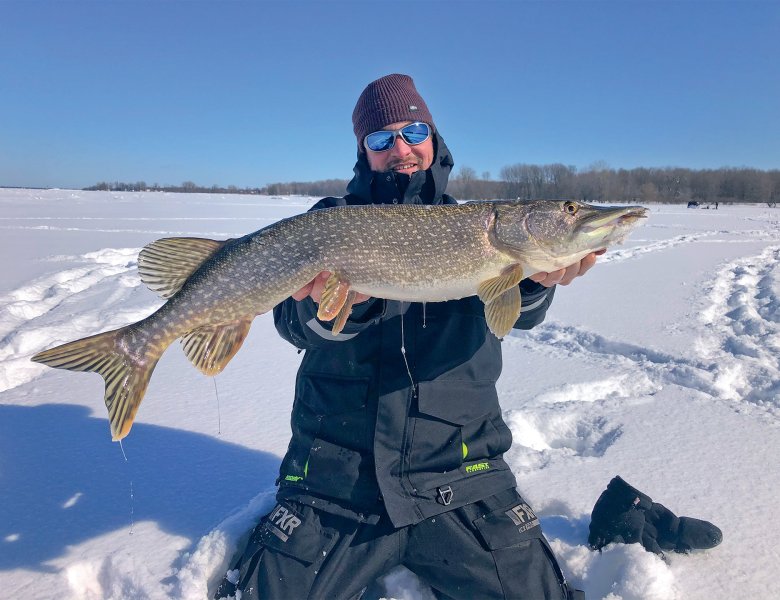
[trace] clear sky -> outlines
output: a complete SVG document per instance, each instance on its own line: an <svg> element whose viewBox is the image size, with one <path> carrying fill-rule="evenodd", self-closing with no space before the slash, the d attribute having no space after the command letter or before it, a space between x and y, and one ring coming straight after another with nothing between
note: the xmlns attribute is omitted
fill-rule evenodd
<svg viewBox="0 0 780 600"><path fill-rule="evenodd" d="M350 114L365 84L392 71L411 74L459 165L497 177L502 166L518 163L562 163L584 168L600 160L612 167L660 166L780 168L780 2L643 2L401 1L159 1L0 0L0 186L84 187L104 180L172 184L260 186L274 182L351 177L356 150Z"/></svg>

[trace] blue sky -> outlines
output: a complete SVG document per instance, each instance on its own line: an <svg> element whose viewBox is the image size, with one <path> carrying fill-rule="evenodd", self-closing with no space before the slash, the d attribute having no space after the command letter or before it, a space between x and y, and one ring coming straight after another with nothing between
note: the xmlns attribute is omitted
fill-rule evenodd
<svg viewBox="0 0 780 600"><path fill-rule="evenodd" d="M272 182L351 177L356 151L350 116L358 95L368 82L393 71L412 75L457 163L498 177L501 167L516 163L562 163L584 168L600 160L612 167L660 166L780 168L780 2L601 2L398 1L311 2L81 1L0 0L0 186L84 187L103 180L174 184L190 180L202 185L261 186Z"/></svg>

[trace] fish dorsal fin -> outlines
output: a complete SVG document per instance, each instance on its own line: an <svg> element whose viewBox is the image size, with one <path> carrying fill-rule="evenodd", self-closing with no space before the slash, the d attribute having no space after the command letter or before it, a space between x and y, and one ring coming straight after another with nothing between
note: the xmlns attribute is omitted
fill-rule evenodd
<svg viewBox="0 0 780 600"><path fill-rule="evenodd" d="M485 304L485 316L489 329L499 338L503 338L508 334L519 317L521 312L521 296L519 287L515 285L493 300Z"/></svg>
<svg viewBox="0 0 780 600"><path fill-rule="evenodd" d="M478 292L479 298L486 304L494 300L513 287L517 286L523 278L523 270L521 265L517 264L508 267L498 276L484 281L479 285Z"/></svg>
<svg viewBox="0 0 780 600"><path fill-rule="evenodd" d="M332 272L325 284L322 295L317 314L318 319L325 321L330 321L338 316L342 309L346 304L350 289L350 283L343 275L337 272Z"/></svg>
<svg viewBox="0 0 780 600"><path fill-rule="evenodd" d="M252 319L245 319L225 324L203 326L191 331L182 338L183 349L189 360L205 375L212 376L221 372L241 347L248 333L251 326Z"/></svg>
<svg viewBox="0 0 780 600"><path fill-rule="evenodd" d="M163 238L149 244L143 248L138 257L138 267L140 276L145 285L165 298L170 297L180 290L184 283L195 271L204 262L224 246L228 242L201 238L179 237L181 238Z"/></svg>

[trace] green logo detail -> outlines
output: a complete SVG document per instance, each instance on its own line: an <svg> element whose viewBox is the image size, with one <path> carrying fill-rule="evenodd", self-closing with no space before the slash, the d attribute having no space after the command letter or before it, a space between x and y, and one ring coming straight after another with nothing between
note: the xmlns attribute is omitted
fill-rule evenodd
<svg viewBox="0 0 780 600"><path fill-rule="evenodd" d="M489 470L491 465L487 462L478 463L471 465L465 466L465 473L470 474L482 471Z"/></svg>
<svg viewBox="0 0 780 600"><path fill-rule="evenodd" d="M462 451L463 459L465 460L468 454L468 448L466 444L462 442Z"/></svg>
<svg viewBox="0 0 780 600"><path fill-rule="evenodd" d="M283 480L287 481L296 482L301 481L307 476L308 472L308 459L305 465L303 472L303 476L295 475L286 475Z"/></svg>

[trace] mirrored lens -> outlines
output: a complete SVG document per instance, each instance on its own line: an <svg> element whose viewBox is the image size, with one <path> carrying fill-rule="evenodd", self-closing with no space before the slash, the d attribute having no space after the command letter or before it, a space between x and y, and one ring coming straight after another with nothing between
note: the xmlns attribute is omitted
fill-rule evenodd
<svg viewBox="0 0 780 600"><path fill-rule="evenodd" d="M371 150L377 152L388 150L394 145L395 136L393 131L377 131L366 136L365 141L366 146Z"/></svg>
<svg viewBox="0 0 780 600"><path fill-rule="evenodd" d="M428 137L430 132L429 127L426 123L413 123L401 129L400 133L408 145L416 145L425 141Z"/></svg>

